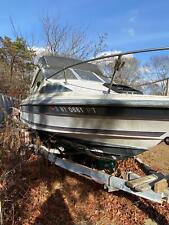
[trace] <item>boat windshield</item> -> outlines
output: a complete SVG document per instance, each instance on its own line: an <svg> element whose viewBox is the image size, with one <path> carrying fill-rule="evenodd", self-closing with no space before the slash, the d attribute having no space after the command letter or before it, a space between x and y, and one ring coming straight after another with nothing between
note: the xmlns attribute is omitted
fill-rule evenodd
<svg viewBox="0 0 169 225"><path fill-rule="evenodd" d="M109 83L111 80L111 78L107 76L101 76L101 78L104 82Z"/></svg>
<svg viewBox="0 0 169 225"><path fill-rule="evenodd" d="M58 80L65 79L66 76L66 79L71 79L75 80L76 79L80 79L84 80L100 82L104 83L104 78L100 77L93 72L89 71L71 68L72 69L67 69L64 71L62 71L58 73L56 72L60 70L58 69L59 70L49 69L45 69L45 75L47 78L51 76L49 75L56 73L56 74L52 76L52 79Z"/></svg>
<svg viewBox="0 0 169 225"><path fill-rule="evenodd" d="M51 79L58 79L56 80L65 79L65 75L66 77L66 79L77 79L73 72L69 69L65 70L66 71L62 71L58 73L56 72L60 70L58 69L59 70L47 69L49 70L45 70L45 74L47 78L52 74L57 73L51 77L53 78Z"/></svg>
<svg viewBox="0 0 169 225"><path fill-rule="evenodd" d="M93 72L77 69L73 69L78 75L81 79L91 81L103 82L99 77L98 79L98 75L97 77Z"/></svg>

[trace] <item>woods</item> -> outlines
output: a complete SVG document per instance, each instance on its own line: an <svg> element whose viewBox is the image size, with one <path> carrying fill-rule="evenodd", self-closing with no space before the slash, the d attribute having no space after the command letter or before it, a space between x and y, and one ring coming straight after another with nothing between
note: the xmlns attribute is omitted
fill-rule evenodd
<svg viewBox="0 0 169 225"><path fill-rule="evenodd" d="M30 81L30 74L33 70L34 69L33 58L35 56L35 52L27 46L26 41L22 38L17 37L14 41L8 37L1 37L0 40L0 77L1 91L5 94L17 97L21 97L25 96L26 92L27 92Z"/></svg>

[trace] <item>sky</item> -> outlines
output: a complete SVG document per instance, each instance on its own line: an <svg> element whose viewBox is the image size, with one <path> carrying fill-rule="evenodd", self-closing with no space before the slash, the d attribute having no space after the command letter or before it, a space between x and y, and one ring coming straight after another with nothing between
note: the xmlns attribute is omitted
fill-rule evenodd
<svg viewBox="0 0 169 225"><path fill-rule="evenodd" d="M107 33L107 51L123 51L154 47L169 46L169 0L120 0L122 1L116 0L30 0L26 1L22 0L0 0L1 9L0 10L0 36L5 36L14 37L14 33L11 26L10 20L12 20L15 25L17 32L21 33L24 37L35 45L43 48L42 35L41 18L46 15L52 17L59 18L60 23L66 24L86 32L89 39L96 40L97 35L103 33Z"/></svg>

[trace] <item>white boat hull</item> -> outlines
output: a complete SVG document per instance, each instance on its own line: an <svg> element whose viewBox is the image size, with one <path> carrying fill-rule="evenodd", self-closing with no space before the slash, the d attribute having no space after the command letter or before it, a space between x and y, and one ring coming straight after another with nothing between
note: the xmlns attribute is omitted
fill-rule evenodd
<svg viewBox="0 0 169 225"><path fill-rule="evenodd" d="M121 147L133 150L134 149L139 149L141 150L138 152L147 150L160 143L165 137L169 136L169 121L140 120L136 120L130 119L129 120L123 119L116 119L109 117L107 118L103 117L103 118L84 116L56 116L44 114L33 114L26 112L22 112L21 119L30 127L37 130L47 131L63 136L63 137L76 139L84 141L87 143L96 143L103 146L110 146L117 147L117 153L118 151L118 147L121 148ZM107 149L105 153L111 153L111 149Z"/></svg>

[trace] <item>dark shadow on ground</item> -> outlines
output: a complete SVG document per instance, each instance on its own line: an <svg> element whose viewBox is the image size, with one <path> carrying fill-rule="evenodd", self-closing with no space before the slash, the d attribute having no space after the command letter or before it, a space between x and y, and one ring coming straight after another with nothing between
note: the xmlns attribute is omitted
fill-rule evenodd
<svg viewBox="0 0 169 225"><path fill-rule="evenodd" d="M75 225L71 216L67 205L64 200L63 194L67 193L66 194L67 199L71 202L76 202L76 199L72 194L69 198L69 193L78 188L83 192L84 188L84 184L79 186L76 184L72 186L65 180L67 176L74 176L70 173L68 173L64 170L52 165L46 160L41 157L35 157L35 159L27 160L21 162L20 166L15 169L14 174L10 174L9 179L9 184L7 184L7 188L2 197L5 198L5 194L9 201L5 201L4 209L4 214L6 214L8 218L5 224L8 225L14 224L17 225L30 224L37 225ZM35 219L31 218L34 213L30 208L34 206L34 201L39 201L38 198L40 198L39 193L46 195L42 191L37 193L37 197L35 192L33 196L31 190L35 190L39 188L43 182L44 185L48 193L47 199L39 209L39 213L37 217L33 215ZM83 217L87 224L91 224L90 220L85 214L85 212L78 211L76 215L77 219ZM64 183L63 190L56 189L52 191L52 186L53 182ZM83 195L84 199L88 195ZM36 212L36 205L35 210Z"/></svg>
<svg viewBox="0 0 169 225"><path fill-rule="evenodd" d="M73 222L73 221L69 212L69 210L65 203L61 193L59 190L56 190L55 193L52 194L43 205L41 208L41 214L40 216L36 218L34 225L71 225L75 225ZM55 220L55 224L54 222Z"/></svg>

